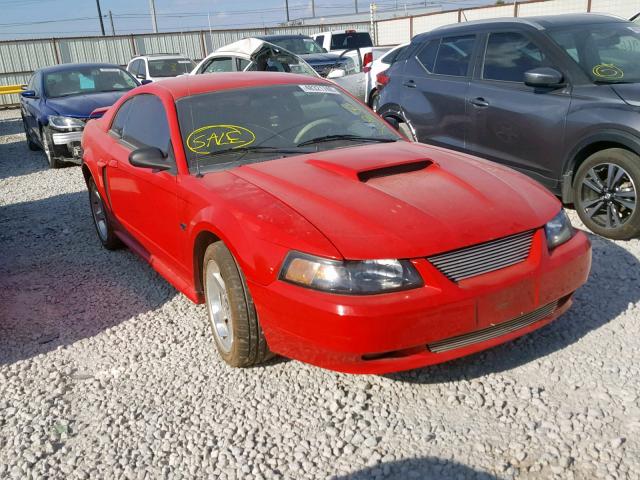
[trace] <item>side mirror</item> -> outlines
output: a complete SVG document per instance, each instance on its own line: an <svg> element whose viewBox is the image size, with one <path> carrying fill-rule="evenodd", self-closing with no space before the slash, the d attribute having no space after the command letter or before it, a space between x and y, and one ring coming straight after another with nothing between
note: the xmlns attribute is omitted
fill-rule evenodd
<svg viewBox="0 0 640 480"><path fill-rule="evenodd" d="M160 149L153 147L144 147L132 151L129 156L129 163L134 166L142 168L148 168L160 171L168 170L172 167L167 160L166 157Z"/></svg>
<svg viewBox="0 0 640 480"><path fill-rule="evenodd" d="M337 69L332 69L328 74L326 78L330 79L341 78L346 76L346 72L344 69L340 68L335 68Z"/></svg>
<svg viewBox="0 0 640 480"><path fill-rule="evenodd" d="M384 117L383 119L392 127L396 130L399 131L400 126L398 121L396 118L392 117Z"/></svg>
<svg viewBox="0 0 640 480"><path fill-rule="evenodd" d="M546 67L542 67L527 71L524 75L524 83L529 86L536 87L559 87L564 85L563 80L563 76L557 69Z"/></svg>
<svg viewBox="0 0 640 480"><path fill-rule="evenodd" d="M37 96L35 91L33 90L25 90L21 92L20 95L25 98L36 98Z"/></svg>
<svg viewBox="0 0 640 480"><path fill-rule="evenodd" d="M136 74L136 78L140 80L144 80L146 79L146 75L142 74Z"/></svg>
<svg viewBox="0 0 640 480"><path fill-rule="evenodd" d="M144 85L148 84L153 83L152 80L145 79L140 81L141 85Z"/></svg>

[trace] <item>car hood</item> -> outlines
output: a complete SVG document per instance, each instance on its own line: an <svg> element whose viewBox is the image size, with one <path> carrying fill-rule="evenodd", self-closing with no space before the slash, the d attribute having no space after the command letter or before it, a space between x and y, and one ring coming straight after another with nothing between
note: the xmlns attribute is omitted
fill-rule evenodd
<svg viewBox="0 0 640 480"><path fill-rule="evenodd" d="M96 93L57 98L51 98L46 100L46 104L60 115L83 118L89 117L92 111L96 109L113 105L126 91L120 91L118 92L110 92Z"/></svg>
<svg viewBox="0 0 640 480"><path fill-rule="evenodd" d="M302 58L308 63L312 65L320 63L329 63L337 61L340 57L339 55L328 53L317 53L313 54L304 54L298 55Z"/></svg>
<svg viewBox="0 0 640 480"><path fill-rule="evenodd" d="M640 106L640 83L631 83L627 84L614 84L610 86L620 98L628 104L636 107Z"/></svg>
<svg viewBox="0 0 640 480"><path fill-rule="evenodd" d="M480 159L439 148L403 142L370 145L339 149L243 166L231 171L236 175L270 193L295 210L319 229L346 259L381 258L415 258L451 250L543 226L561 209L560 202L539 184L514 171Z"/></svg>

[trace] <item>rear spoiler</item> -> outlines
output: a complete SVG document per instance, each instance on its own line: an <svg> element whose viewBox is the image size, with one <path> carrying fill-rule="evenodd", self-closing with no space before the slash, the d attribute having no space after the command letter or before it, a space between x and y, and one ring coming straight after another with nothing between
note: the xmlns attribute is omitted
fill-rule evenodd
<svg viewBox="0 0 640 480"><path fill-rule="evenodd" d="M100 118L108 111L111 106L105 106L107 107L102 107L94 109L91 113L90 115L90 119L93 119Z"/></svg>

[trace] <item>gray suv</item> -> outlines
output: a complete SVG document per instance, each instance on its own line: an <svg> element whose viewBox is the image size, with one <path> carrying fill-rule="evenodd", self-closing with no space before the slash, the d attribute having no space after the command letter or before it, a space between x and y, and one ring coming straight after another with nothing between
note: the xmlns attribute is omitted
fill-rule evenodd
<svg viewBox="0 0 640 480"><path fill-rule="evenodd" d="M640 26L611 16L591 14L576 14L473 22L440 28L417 36L378 82L382 89L378 113L411 139L471 153L512 167L534 178L560 196L565 204L573 204L585 225L598 234L615 239L628 239L640 235L640 211L637 194L640 183Z"/></svg>

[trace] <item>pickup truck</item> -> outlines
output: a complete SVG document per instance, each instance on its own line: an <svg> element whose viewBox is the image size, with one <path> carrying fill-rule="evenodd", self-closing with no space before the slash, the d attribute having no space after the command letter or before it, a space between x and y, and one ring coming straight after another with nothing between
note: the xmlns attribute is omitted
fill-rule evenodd
<svg viewBox="0 0 640 480"><path fill-rule="evenodd" d="M373 43L369 32L361 32L354 30L341 30L339 31L328 31L312 35L312 37L318 44L329 52L335 53L340 55L347 50L355 49L359 49L360 55L357 50L350 51L345 54L353 58L359 68L366 73L374 59L373 56Z"/></svg>

